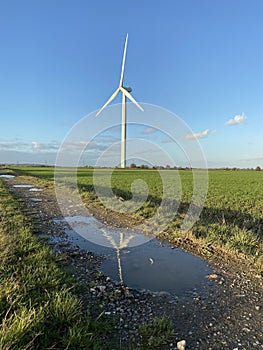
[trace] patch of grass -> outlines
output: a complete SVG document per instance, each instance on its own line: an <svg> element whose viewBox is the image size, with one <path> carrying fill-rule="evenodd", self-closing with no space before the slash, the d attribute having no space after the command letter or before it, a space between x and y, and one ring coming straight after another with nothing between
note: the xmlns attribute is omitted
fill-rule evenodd
<svg viewBox="0 0 263 350"><path fill-rule="evenodd" d="M140 328L139 339L139 348L144 350L149 349L162 349L174 340L174 331L173 326L171 321L164 318L156 319L149 323L142 324Z"/></svg>
<svg viewBox="0 0 263 350"><path fill-rule="evenodd" d="M88 315L83 313L81 302L70 291L70 285L67 285L67 277L59 267L58 260L49 247L40 242L32 233L33 228L29 220L22 214L16 201L0 181L0 261L0 349L6 350L45 349L107 349L110 343L110 334L112 330L107 319L92 320Z"/></svg>

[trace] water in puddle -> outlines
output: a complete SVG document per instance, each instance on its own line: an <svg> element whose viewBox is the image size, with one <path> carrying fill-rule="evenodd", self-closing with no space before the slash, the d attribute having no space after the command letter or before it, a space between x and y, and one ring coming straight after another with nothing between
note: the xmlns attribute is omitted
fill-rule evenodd
<svg viewBox="0 0 263 350"><path fill-rule="evenodd" d="M1 174L0 176L1 178L5 178L10 179L16 177L14 175L6 174Z"/></svg>
<svg viewBox="0 0 263 350"><path fill-rule="evenodd" d="M34 188L30 188L29 191L32 192L41 192L44 190L42 188L38 188L32 187Z"/></svg>
<svg viewBox="0 0 263 350"><path fill-rule="evenodd" d="M18 185L13 185L14 188L32 188L33 186L34 185L24 184L16 184Z"/></svg>
<svg viewBox="0 0 263 350"><path fill-rule="evenodd" d="M102 272L116 281L120 281L129 287L140 290L149 290L155 292L167 292L173 295L181 296L195 289L200 289L207 283L206 275L213 273L210 267L201 259L178 248L173 249L173 247L167 243L161 242L154 238L149 240L149 237L140 234L141 243L139 245L129 244L118 249L109 246L109 242L104 246L102 237L106 236L98 232L102 230L106 231L111 235L115 233L113 240L117 242L116 238L122 231L119 229L114 230L101 223L93 217L78 217L68 217L63 220L69 222L72 229L64 229L67 236L67 241L73 246L77 245L81 249L104 255L107 257L101 265ZM94 243L94 237L98 234L97 241L98 244ZM123 238L119 237L119 247L123 241ZM133 230L129 236L135 236ZM135 240L138 242L139 237Z"/></svg>
<svg viewBox="0 0 263 350"><path fill-rule="evenodd" d="M30 201L37 202L42 202L42 198L31 197L30 200Z"/></svg>

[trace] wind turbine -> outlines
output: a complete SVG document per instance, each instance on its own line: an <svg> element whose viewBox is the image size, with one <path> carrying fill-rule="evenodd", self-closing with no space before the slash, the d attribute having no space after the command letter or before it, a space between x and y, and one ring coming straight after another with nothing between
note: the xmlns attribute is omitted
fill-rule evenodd
<svg viewBox="0 0 263 350"><path fill-rule="evenodd" d="M123 87L124 71L126 57L126 53L128 40L128 35L127 33L126 37L123 56L121 73L120 78L119 86L102 107L98 112L96 115L97 116L101 113L112 100L117 96L119 92L122 92L122 122L121 143L121 168L125 168L126 166L126 128L127 130L126 123L126 119L127 113L126 106L127 98L131 101L142 111L143 111L143 109L132 96L130 93L133 90L129 87Z"/></svg>

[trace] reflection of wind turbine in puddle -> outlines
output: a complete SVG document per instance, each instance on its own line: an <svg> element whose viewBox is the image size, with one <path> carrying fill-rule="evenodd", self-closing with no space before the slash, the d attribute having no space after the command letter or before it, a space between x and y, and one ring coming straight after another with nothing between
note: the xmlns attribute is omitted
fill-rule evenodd
<svg viewBox="0 0 263 350"><path fill-rule="evenodd" d="M101 228L102 233L105 238L110 242L112 246L116 251L118 266L119 276L121 284L123 284L123 279L121 263L121 259L120 255L121 249L127 248L129 244L129 242L136 236L132 234L131 234L126 238L125 239L124 234L121 230L120 235L119 244L117 243L116 242L114 239L105 229Z"/></svg>

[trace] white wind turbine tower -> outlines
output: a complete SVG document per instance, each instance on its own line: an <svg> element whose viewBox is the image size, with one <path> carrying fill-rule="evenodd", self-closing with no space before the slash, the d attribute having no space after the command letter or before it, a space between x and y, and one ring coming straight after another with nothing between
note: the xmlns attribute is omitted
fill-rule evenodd
<svg viewBox="0 0 263 350"><path fill-rule="evenodd" d="M127 33L126 37L123 56L121 73L119 86L102 107L98 112L96 115L97 116L101 113L112 100L116 97L119 92L122 92L122 123L121 144L121 168L125 168L126 166L126 117L127 113L126 108L126 104L127 98L133 102L142 112L144 110L143 109L132 96L130 93L133 90L129 87L123 87L124 71L125 63L127 46L128 40L128 35Z"/></svg>

